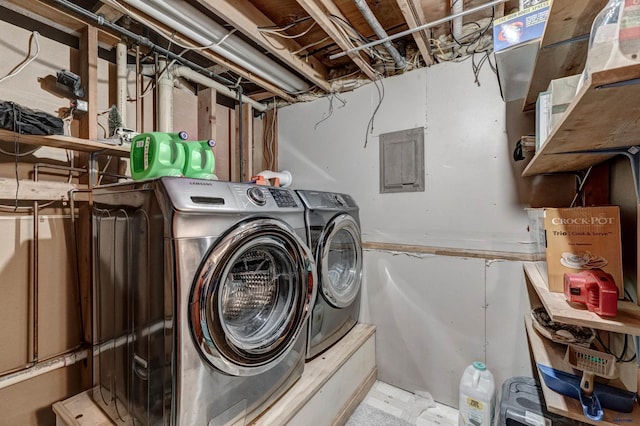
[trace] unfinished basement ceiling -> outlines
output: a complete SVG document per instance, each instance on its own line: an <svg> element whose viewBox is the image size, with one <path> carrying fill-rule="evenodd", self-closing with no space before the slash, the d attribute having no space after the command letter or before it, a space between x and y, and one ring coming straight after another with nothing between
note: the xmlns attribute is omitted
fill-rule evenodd
<svg viewBox="0 0 640 426"><path fill-rule="evenodd" d="M472 52L491 51L491 22L518 7L518 0L510 0L462 17L464 33L454 41L451 36L451 26L448 22L372 47L337 58L333 56L380 38L372 28L377 23L390 36L445 17L452 14L452 5L467 10L490 2L490 0L200 0L48 0L29 1L8 0L11 9L39 13L44 7L95 25L120 38L127 44L131 55L138 46L148 61L154 56L148 46L140 46L140 41L117 32L117 28L123 28L178 56L176 63L184 58L226 86L242 89L243 93L258 101L269 99L281 102L296 102L331 93L349 90L379 78L397 74L443 61L460 59ZM109 26L102 25L92 17L101 16ZM67 21L51 14L52 21ZM368 21L365 17L367 7L371 13Z"/></svg>

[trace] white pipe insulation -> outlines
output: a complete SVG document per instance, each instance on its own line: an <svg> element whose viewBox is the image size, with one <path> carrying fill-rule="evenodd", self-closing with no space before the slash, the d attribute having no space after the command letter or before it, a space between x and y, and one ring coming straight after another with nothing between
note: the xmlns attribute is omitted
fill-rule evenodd
<svg viewBox="0 0 640 426"><path fill-rule="evenodd" d="M201 12L184 0L125 0L126 3L153 18L186 36L200 45L224 57L255 75L265 79L290 93L309 90L310 85L295 74L267 58L264 53L255 48L216 22L208 18Z"/></svg>
<svg viewBox="0 0 640 426"><path fill-rule="evenodd" d="M177 65L170 68L170 73L173 78L181 77L194 83L200 84L207 87L212 88L224 95L237 100L237 93L233 90L224 85L197 72L186 66ZM247 96L243 95L241 96L242 102L249 104L256 110L260 112L265 112L268 108L268 106L254 100Z"/></svg>
<svg viewBox="0 0 640 426"><path fill-rule="evenodd" d="M158 101L157 130L161 132L173 132L173 80L170 69L166 68L168 67L167 60L163 58L158 60L157 77Z"/></svg>
<svg viewBox="0 0 640 426"><path fill-rule="evenodd" d="M88 354L88 349L84 349L71 353L67 354L51 360L36 364L32 367L1 377L0 378L0 389L2 389L10 386L55 370L69 366L87 358Z"/></svg>
<svg viewBox="0 0 640 426"><path fill-rule="evenodd" d="M463 17L459 15L464 11L464 0L451 0L451 15L455 16L452 20L452 36L454 37L454 41L460 41L462 36Z"/></svg>
<svg viewBox="0 0 640 426"><path fill-rule="evenodd" d="M123 127L126 127L127 109L127 48L126 44L122 43L118 43L116 47L116 74L117 78L116 91L116 105L121 117Z"/></svg>

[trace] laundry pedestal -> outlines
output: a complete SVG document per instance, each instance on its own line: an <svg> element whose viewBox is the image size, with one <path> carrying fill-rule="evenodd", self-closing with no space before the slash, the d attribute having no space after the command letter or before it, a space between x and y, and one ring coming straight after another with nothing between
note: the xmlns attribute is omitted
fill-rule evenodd
<svg viewBox="0 0 640 426"><path fill-rule="evenodd" d="M367 324L357 324L340 342L321 355L306 364L301 378L278 400L261 415L252 422L252 426L262 426L278 424L298 425L344 423L364 398L376 380L377 370L375 359L375 326ZM53 410L56 415L56 426L110 426L114 424L93 401L89 390L62 401L53 404Z"/></svg>

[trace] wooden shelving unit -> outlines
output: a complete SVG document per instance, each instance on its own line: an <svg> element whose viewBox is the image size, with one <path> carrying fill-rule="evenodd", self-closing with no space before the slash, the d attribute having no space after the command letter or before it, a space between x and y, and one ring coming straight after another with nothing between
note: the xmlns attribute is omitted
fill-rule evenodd
<svg viewBox="0 0 640 426"><path fill-rule="evenodd" d="M97 153L114 156L123 157L128 157L130 152L129 146L123 146L113 145L85 139L68 136L56 135L47 136L18 134L8 130L0 129L0 141L7 142L17 142L30 145L51 147L71 150L90 153Z"/></svg>
<svg viewBox="0 0 640 426"><path fill-rule="evenodd" d="M600 421L592 421L584 416L581 405L578 400L562 395L548 388L541 377L540 382L548 411L557 414L583 422L595 425L619 425L623 424L634 425L640 424L640 406L635 404L632 413L620 413L610 410L604 409L604 418ZM534 328L530 316L525 316L525 325L531 352L536 363L548 366L558 370L572 373L571 368L565 364L564 359L566 347L565 345L554 343L547 339L541 337ZM610 385L622 388L624 388L618 380Z"/></svg>
<svg viewBox="0 0 640 426"><path fill-rule="evenodd" d="M640 78L640 64L593 73L576 96L565 113L564 118L552 131L546 142L523 171L523 176L528 176L545 173L581 170L610 158L616 154L610 153L602 154L584 153L584 151L629 147L639 143L640 121L634 112L640 95L640 84L629 84Z"/></svg>
<svg viewBox="0 0 640 426"><path fill-rule="evenodd" d="M640 307L633 302L621 300L618 301L618 315L613 318L604 318L584 308L576 307L567 302L563 293L550 292L548 288L546 271L544 262L524 262L524 270L528 281L535 291L552 320L563 323L587 327L619 333L634 335L640 335Z"/></svg>
<svg viewBox="0 0 640 426"><path fill-rule="evenodd" d="M608 0L553 0L542 39L526 97L524 102L523 111L535 110L536 101L539 93L546 90L551 80L581 73L585 64L588 46L588 40L593 20L598 13L606 4Z"/></svg>

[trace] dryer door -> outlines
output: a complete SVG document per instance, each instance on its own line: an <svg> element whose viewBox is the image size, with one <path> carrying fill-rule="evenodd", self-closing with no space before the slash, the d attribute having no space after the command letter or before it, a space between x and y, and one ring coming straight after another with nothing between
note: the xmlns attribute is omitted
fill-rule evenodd
<svg viewBox="0 0 640 426"><path fill-rule="evenodd" d="M190 316L193 335L202 355L214 366L227 374L247 376L263 373L277 363L288 353L302 329L315 296L315 263L308 248L289 226L278 220L266 218L248 221L235 228L219 240L210 250L202 265L193 287L190 300Z"/></svg>
<svg viewBox="0 0 640 426"><path fill-rule="evenodd" d="M358 224L352 216L347 214L339 214L328 223L318 241L316 251L321 290L323 295L329 303L335 307L342 308L351 305L359 293L362 274L362 250L360 229Z"/></svg>

